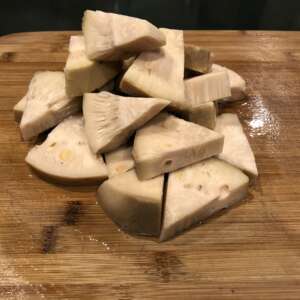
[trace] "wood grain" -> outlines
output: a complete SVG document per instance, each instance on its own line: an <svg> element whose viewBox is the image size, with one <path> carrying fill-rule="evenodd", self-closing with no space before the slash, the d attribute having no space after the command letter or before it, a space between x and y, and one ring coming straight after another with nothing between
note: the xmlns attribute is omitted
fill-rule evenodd
<svg viewBox="0 0 300 300"><path fill-rule="evenodd" d="M25 164L24 159L29 146L21 142L18 130L13 118L12 107L25 94L28 83L36 70L61 70L64 65L70 32L49 32L21 33L0 37L0 271L0 299L213 299L300 299L300 32L202 31L190 31L185 33L185 41L207 47L215 53L215 60L239 72L247 81L249 89L248 102L232 105L223 110L238 112L256 155L260 176L248 200L198 226L175 239L161 244L151 240L132 237L118 230L95 203L95 187L64 187L47 183L33 175Z"/></svg>

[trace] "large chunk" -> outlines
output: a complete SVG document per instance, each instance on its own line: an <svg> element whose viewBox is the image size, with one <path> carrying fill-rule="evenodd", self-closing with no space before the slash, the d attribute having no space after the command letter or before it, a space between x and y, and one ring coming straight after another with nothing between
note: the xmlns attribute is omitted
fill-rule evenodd
<svg viewBox="0 0 300 300"><path fill-rule="evenodd" d="M64 69L66 80L66 89L67 93L70 97L81 96L85 93L94 91L94 90L103 86L113 78L117 75L121 68L121 64L112 62L108 63L102 63L93 61L88 58L85 51L85 45L83 36L71 36L70 40L69 49L69 55Z"/></svg>
<svg viewBox="0 0 300 300"><path fill-rule="evenodd" d="M83 125L83 118L81 114L69 117L62 122L50 133L45 141L41 145L37 145L30 150L26 158L26 162L41 174L45 176L60 182L72 184L83 183L99 183L107 178L107 170L105 165L101 156L97 156L92 153L88 145Z"/></svg>
<svg viewBox="0 0 300 300"><path fill-rule="evenodd" d="M27 100L27 95L25 95L14 107L13 109L15 118L15 121L20 122L20 120L21 120L26 106Z"/></svg>
<svg viewBox="0 0 300 300"><path fill-rule="evenodd" d="M239 120L236 114L225 113L217 117L216 128L214 129L224 135L224 145L222 153L219 154L219 158L228 162L244 171L248 174L252 176L257 176L258 174L255 158L250 145Z"/></svg>
<svg viewBox="0 0 300 300"><path fill-rule="evenodd" d="M77 112L81 109L81 104L82 102L80 98L71 98L66 95L65 84L65 77L63 72L58 72L44 71L35 73L30 83L27 95L27 102L20 126L22 135L25 141L32 139L42 132L54 126L68 116Z"/></svg>
<svg viewBox="0 0 300 300"><path fill-rule="evenodd" d="M230 97L225 100L241 100L245 98L246 94L246 83L244 79L238 74L234 71L232 70L216 64L213 64L211 70L214 74L215 73L226 71L229 77L229 81L231 90L231 97Z"/></svg>
<svg viewBox="0 0 300 300"><path fill-rule="evenodd" d="M137 173L140 179L148 179L163 173L167 173L220 153L223 146L223 136L220 134L201 126L175 117L166 113L162 113L153 119L136 133L133 150L132 154L135 160Z"/></svg>
<svg viewBox="0 0 300 300"><path fill-rule="evenodd" d="M194 45L189 44L185 44L184 46L185 58L185 68L196 72L203 73L208 73L211 68L212 63L211 62L211 56L210 51L201 47Z"/></svg>
<svg viewBox="0 0 300 300"><path fill-rule="evenodd" d="M162 203L163 187L164 176L160 176L150 180L144 181L140 181L137 177L135 171L132 170L107 180L103 183L98 190L97 197L100 204L109 217L123 229L131 233L145 235L158 236L160 232Z"/></svg>
<svg viewBox="0 0 300 300"><path fill-rule="evenodd" d="M164 216L160 240L166 240L172 237L176 234L188 228L192 225L207 218L214 213L233 204L246 196L248 188L248 177L239 170L227 163L214 158L212 158L174 172L169 175L164 212Z"/></svg>
<svg viewBox="0 0 300 300"><path fill-rule="evenodd" d="M184 80L185 86L185 90L187 102L189 107L193 108L210 101L214 101L229 97L231 96L231 92L230 88L228 74L224 70L223 72L211 73L194 77L190 79Z"/></svg>
<svg viewBox="0 0 300 300"><path fill-rule="evenodd" d="M132 147L127 146L123 146L113 151L105 154L105 160L107 165L109 177L111 178L117 175L119 175L133 169L135 164L131 153L132 151Z"/></svg>
<svg viewBox="0 0 300 300"><path fill-rule="evenodd" d="M94 154L98 152L102 153L114 150L126 142L128 138L136 129L140 127L160 112L163 108L167 106L169 102L165 100L153 98L142 98L122 97L106 92L102 92L98 94L84 94L83 110L85 121L85 127L89 143Z"/></svg>
<svg viewBox="0 0 300 300"><path fill-rule="evenodd" d="M153 25L145 20L127 16L99 11L95 11L85 10L82 27L85 40L87 54L90 59L95 60L108 61L106 60L115 61L130 57L134 54L144 51L153 50L158 48L165 44L165 36Z"/></svg>
<svg viewBox="0 0 300 300"><path fill-rule="evenodd" d="M167 40L167 44L156 51L142 52L129 68L123 77L120 87L123 92L136 96L148 96L161 98L170 100L172 106L181 107L185 105L184 84L184 53L183 32L179 30L161 29L161 30L165 35Z"/></svg>

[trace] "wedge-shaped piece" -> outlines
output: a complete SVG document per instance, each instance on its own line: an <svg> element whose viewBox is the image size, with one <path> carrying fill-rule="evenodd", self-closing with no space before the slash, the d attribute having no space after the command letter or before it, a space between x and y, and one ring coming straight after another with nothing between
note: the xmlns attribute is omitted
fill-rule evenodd
<svg viewBox="0 0 300 300"><path fill-rule="evenodd" d="M114 177L104 182L98 190L97 197L100 204L109 217L123 229L131 233L145 235L158 236L160 232L161 218L162 203L163 185L164 177L160 176L150 180L145 181L141 181L138 179L134 170L130 170L130 171Z"/></svg>
<svg viewBox="0 0 300 300"><path fill-rule="evenodd" d="M29 152L26 158L27 163L42 175L63 183L75 184L80 183L99 183L107 178L107 169L101 156L97 156L92 153L88 145L83 125L83 118L81 114L69 117L62 122L50 133L45 141L40 145L34 146Z"/></svg>
<svg viewBox="0 0 300 300"><path fill-rule="evenodd" d="M25 95L14 107L13 109L15 118L15 121L20 122L20 121L22 118L26 105L27 99L27 95Z"/></svg>
<svg viewBox="0 0 300 300"><path fill-rule="evenodd" d="M220 134L206 128L165 113L161 113L142 128L138 130L135 137L133 151L132 153L135 160L137 173L141 180L148 179L164 173L170 172L220 153L223 147L223 136Z"/></svg>
<svg viewBox="0 0 300 300"><path fill-rule="evenodd" d="M214 158L206 160L174 172L169 175L165 204L163 223L160 238L161 241L171 238L178 233L188 228L194 224L204 220L214 213L224 208L226 208L243 199L247 194L249 178L241 172L241 171L227 163Z"/></svg>
<svg viewBox="0 0 300 300"><path fill-rule="evenodd" d="M102 63L93 61L88 58L85 52L85 45L83 36L71 36L70 40L69 49L69 55L64 69L66 80L66 89L67 93L70 97L81 96L85 93L94 91L94 90L103 86L118 74L121 69L121 64L113 62L106 63Z"/></svg>
<svg viewBox="0 0 300 300"><path fill-rule="evenodd" d="M94 11L86 10L84 14L82 28L85 39L87 54L90 59L103 61L108 60L120 60L132 56L133 54L156 49L165 44L165 37L156 27L147 21L142 19L116 14L99 11Z"/></svg>
<svg viewBox="0 0 300 300"><path fill-rule="evenodd" d="M207 73L210 71L212 63L211 62L211 56L210 51L201 47L195 45L189 44L185 44L184 46L185 58L185 68L196 72L203 73Z"/></svg>
<svg viewBox="0 0 300 300"><path fill-rule="evenodd" d="M216 107L214 102L209 102L199 105L199 106L192 109L188 113L188 119L189 121L208 128L213 130L215 128L216 122Z"/></svg>
<svg viewBox="0 0 300 300"><path fill-rule="evenodd" d="M167 44L156 51L143 52L136 59L124 75L120 85L120 89L127 94L135 96L148 96L161 98L170 100L172 106L179 107L183 106L185 102L184 87L184 55L183 32L179 30L161 29L167 39Z"/></svg>
<svg viewBox="0 0 300 300"><path fill-rule="evenodd" d="M229 77L231 92L232 96L224 100L228 100L235 101L244 99L246 95L246 83L244 79L238 74L234 71L232 70L216 64L213 64L211 70L214 73L225 71L226 71Z"/></svg>
<svg viewBox="0 0 300 300"><path fill-rule="evenodd" d="M65 86L65 77L63 72L44 71L35 73L30 83L27 95L27 102L20 126L23 139L27 141L35 137L42 132L56 125L68 116L77 112L81 109L81 104L82 102L80 98L70 98L66 95Z"/></svg>
<svg viewBox="0 0 300 300"><path fill-rule="evenodd" d="M119 175L128 171L134 168L134 164L135 164L131 153L132 151L132 147L126 146L122 146L116 150L113 151L105 154L105 159L108 170L109 178L111 178L117 175Z"/></svg>
<svg viewBox="0 0 300 300"><path fill-rule="evenodd" d="M236 114L225 113L217 117L216 128L214 129L224 135L224 145L222 153L219 154L219 158L230 163L244 171L248 174L252 176L257 176L258 174L255 158L250 145L239 120Z"/></svg>
<svg viewBox="0 0 300 300"><path fill-rule="evenodd" d="M98 94L84 94L83 110L85 121L85 128L88 140L91 148L94 153L102 153L114 150L126 142L129 137L135 130L143 125L157 114L170 103L169 101L155 98L136 98L119 96L106 92L102 92Z"/></svg>
<svg viewBox="0 0 300 300"><path fill-rule="evenodd" d="M190 79L185 80L185 89L186 97L189 107L196 107L204 103L221 99L226 98L231 96L231 92L230 88L228 75L226 71L221 72L211 73L194 77Z"/></svg>

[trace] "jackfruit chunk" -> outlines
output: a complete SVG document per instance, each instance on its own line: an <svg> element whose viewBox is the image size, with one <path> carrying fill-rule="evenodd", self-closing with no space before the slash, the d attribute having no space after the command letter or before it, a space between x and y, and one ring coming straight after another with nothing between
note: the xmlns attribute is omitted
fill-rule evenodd
<svg viewBox="0 0 300 300"><path fill-rule="evenodd" d="M102 63L93 61L88 58L85 51L85 45L83 36L71 36L70 40L69 49L69 55L64 69L66 80L66 89L68 96L73 97L77 96L81 96L85 93L94 91L94 90L102 87L116 76L121 70L121 64L116 62Z"/></svg>
<svg viewBox="0 0 300 300"><path fill-rule="evenodd" d="M26 105L27 99L27 95L25 95L14 107L13 109L14 113L15 121L20 122L22 118Z"/></svg>
<svg viewBox="0 0 300 300"><path fill-rule="evenodd" d="M132 151L132 147L126 146L121 146L121 147L111 152L105 154L105 159L108 170L109 178L111 178L115 176L126 172L134 168L134 164L135 164L131 153Z"/></svg>
<svg viewBox="0 0 300 300"><path fill-rule="evenodd" d="M124 230L135 234L155 236L159 236L161 223L162 200L163 192L163 185L164 177L160 176L150 180L145 181L141 181L138 179L134 170L131 170L127 172L116 176L104 182L99 188L97 194L97 198L99 203L110 218Z"/></svg>
<svg viewBox="0 0 300 300"><path fill-rule="evenodd" d="M125 143L130 136L135 130L143 125L157 114L170 103L169 101L155 98L138 98L118 96L107 92L103 92L96 94L88 93L84 95L83 107L83 111L85 122L85 128L88 140L91 148L94 153L102 153L111 151L116 149L121 145Z"/></svg>
<svg viewBox="0 0 300 300"><path fill-rule="evenodd" d="M83 17L82 30L85 38L86 50L88 57L93 60L108 61L115 61L128 58L136 53L157 49L165 44L165 37L156 27L147 21L142 19L111 13L107 13L100 11L96 11L86 10Z"/></svg>
<svg viewBox="0 0 300 300"><path fill-rule="evenodd" d="M135 137L132 155L135 161L136 170L139 178L142 180L151 178L164 173L170 172L220 153L223 147L223 135L206 128L165 113L161 113L142 128L138 130Z"/></svg>
<svg viewBox="0 0 300 300"><path fill-rule="evenodd" d="M170 106L180 107L185 106L184 81L184 53L183 32L179 30L164 29L160 29L165 35L167 40L167 44L158 50L145 52L141 53L128 69L124 75L120 85L120 89L127 94L134 96L148 96L171 100Z"/></svg>
<svg viewBox="0 0 300 300"><path fill-rule="evenodd" d="M37 145L32 148L27 155L26 160L27 163L41 174L52 179L59 182L72 184L79 183L99 183L107 178L107 169L101 156L97 156L92 153L88 145L83 125L83 116L78 114L67 118L51 131L47 138L41 145Z"/></svg>
<svg viewBox="0 0 300 300"><path fill-rule="evenodd" d="M245 134L242 126L236 114L225 113L217 117L216 127L215 130L224 135L224 144L223 151L217 156L221 159L228 162L233 165L242 170L248 174L255 177L258 176L258 173L254 155L251 149L251 147Z"/></svg>
<svg viewBox="0 0 300 300"><path fill-rule="evenodd" d="M246 83L245 81L239 74L232 70L222 66L215 64L213 64L211 70L214 73L225 71L226 71L229 77L229 81L231 90L231 97L230 97L224 100L230 100L235 101L244 99L246 95Z"/></svg>
<svg viewBox="0 0 300 300"><path fill-rule="evenodd" d="M42 132L56 125L65 118L81 110L82 103L81 98L71 98L67 96L65 88L65 77L63 72L43 71L41 72L36 72L31 80L27 94L27 102L20 126L21 132L24 140L27 141L32 139Z"/></svg>
<svg viewBox="0 0 300 300"><path fill-rule="evenodd" d="M196 72L203 73L207 73L210 71L212 63L211 62L211 56L210 51L201 47L194 45L189 44L185 44L184 46L185 58L185 68Z"/></svg>
<svg viewBox="0 0 300 300"><path fill-rule="evenodd" d="M164 216L160 239L162 241L169 239L178 233L188 228L192 225L206 219L214 213L224 208L226 208L243 199L247 194L249 179L238 169L225 162L214 158L210 158L193 165L184 168L169 174L164 211Z"/></svg>

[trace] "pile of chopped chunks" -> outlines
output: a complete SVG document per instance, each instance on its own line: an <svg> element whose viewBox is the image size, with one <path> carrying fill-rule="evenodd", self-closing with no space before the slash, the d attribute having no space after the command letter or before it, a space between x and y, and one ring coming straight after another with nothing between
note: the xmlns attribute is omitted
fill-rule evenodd
<svg viewBox="0 0 300 300"><path fill-rule="evenodd" d="M198 46L184 43L183 31L156 27L145 20L117 14L86 10L84 14L82 26L83 35L71 36L69 46L69 54L63 71L41 71L34 74L26 94L14 108L16 120L20 121L20 129L24 141L33 142L44 131L52 129L43 143L34 145L26 156L26 162L43 178L66 184L100 184L97 194L98 202L109 217L128 233L158 237L161 241L169 239L193 225L203 221L216 212L241 200L247 195L249 184L258 175L254 155L237 115L218 111L218 104L244 99L247 84L236 72L212 63L211 51Z"/></svg>

